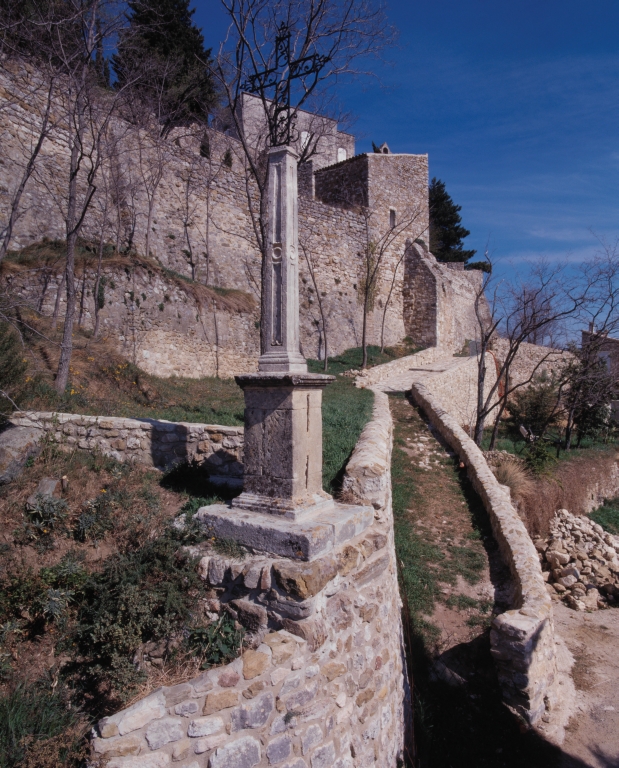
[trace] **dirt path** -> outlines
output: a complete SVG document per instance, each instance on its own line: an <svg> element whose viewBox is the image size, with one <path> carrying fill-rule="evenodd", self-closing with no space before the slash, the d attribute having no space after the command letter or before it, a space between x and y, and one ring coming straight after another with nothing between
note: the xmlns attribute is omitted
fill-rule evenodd
<svg viewBox="0 0 619 768"><path fill-rule="evenodd" d="M505 610L509 601L509 577L501 561L481 502L470 486L453 453L434 434L421 413L400 394L390 398L395 427L395 437L392 470L396 545L411 614L415 700L415 722L420 768L584 768L585 762L563 763L563 752L536 732L521 726L502 704L501 693L490 653L489 626L492 614Z"/></svg>
<svg viewBox="0 0 619 768"><path fill-rule="evenodd" d="M554 603L555 630L562 637L574 658L572 675L576 690L575 711L567 726L563 750L566 754L561 764L562 768L569 768L584 764L593 768L616 768L619 764L619 609L614 608L592 613L577 612L560 603Z"/></svg>

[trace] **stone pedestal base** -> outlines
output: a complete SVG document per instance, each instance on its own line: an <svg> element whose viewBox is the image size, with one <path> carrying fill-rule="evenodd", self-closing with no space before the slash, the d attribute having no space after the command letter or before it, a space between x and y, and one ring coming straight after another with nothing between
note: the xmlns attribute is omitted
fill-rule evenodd
<svg viewBox="0 0 619 768"><path fill-rule="evenodd" d="M322 504L299 511L296 517L284 517L274 514L270 515L222 505L214 505L201 508L194 516L212 537L233 539L254 551L267 553L297 560L310 561L363 532L374 522L374 511L372 507L341 504L329 500Z"/></svg>

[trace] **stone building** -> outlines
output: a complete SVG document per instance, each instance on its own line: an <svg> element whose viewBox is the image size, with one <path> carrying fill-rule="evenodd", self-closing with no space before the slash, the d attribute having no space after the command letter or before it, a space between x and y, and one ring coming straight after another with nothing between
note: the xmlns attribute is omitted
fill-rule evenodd
<svg viewBox="0 0 619 768"><path fill-rule="evenodd" d="M153 373L165 375L228 375L253 369L259 340L260 256L255 235L256 190L247 174L241 144L223 115L206 133L179 128L165 139L117 119L110 124L97 193L84 223L83 238L97 241L101 234L122 253L139 255L133 266L105 260L108 298L101 312L102 328L123 354ZM326 339L330 355L360 345L368 267L377 273L368 296L368 343L392 345L407 337L422 345L439 344L455 351L477 335L473 303L481 282L480 272L455 272L452 265L439 264L428 251L428 155L391 153L385 144L379 153L355 154L355 139L328 118L304 112L299 115L297 144L315 141L316 153L299 167L299 214L301 349L306 358L322 358ZM42 148L35 174L27 184L11 246L16 250L45 239L64 240L63 202L69 173L65 107L60 89L55 102L54 128ZM4 68L0 75L0 138L3 146L0 218L5 221L13 191L19 182L43 107L42 90L37 88L37 74ZM61 262L42 271L24 263L19 270L4 268L2 281L11 273L13 288L47 312L53 306L63 270ZM221 294L231 291L247 296L235 311L215 300L200 303L187 279ZM83 271L84 327L92 326L94 266ZM248 96L243 102L242 124L247 133L256 123L256 99ZM134 297L146 296L136 308Z"/></svg>

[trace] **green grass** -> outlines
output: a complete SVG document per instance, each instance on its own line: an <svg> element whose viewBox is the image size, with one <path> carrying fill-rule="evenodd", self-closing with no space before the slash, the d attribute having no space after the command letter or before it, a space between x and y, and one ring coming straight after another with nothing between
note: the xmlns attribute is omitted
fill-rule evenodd
<svg viewBox="0 0 619 768"><path fill-rule="evenodd" d="M77 744L67 737L67 732L76 727L80 720L80 713L75 709L68 708L63 689L50 690L50 686L40 685L19 685L12 691L0 696L0 768L10 768L21 764L33 744L62 736L65 743L56 755L63 761L57 765L76 765L71 758L79 749Z"/></svg>
<svg viewBox="0 0 619 768"><path fill-rule="evenodd" d="M353 378L341 376L342 372L356 366L350 362L359 356L361 350L350 350L342 355L329 360L329 375L336 375L336 380L323 389L323 406L322 410L323 428L323 487L327 492L336 493L339 489L346 466L363 428L371 417L374 397L370 390L355 388ZM322 372L323 365L322 361L308 360L308 367L311 372L318 373Z"/></svg>
<svg viewBox="0 0 619 768"><path fill-rule="evenodd" d="M611 500L606 500L603 506L594 511L590 514L590 518L596 523L602 526L605 530L614 535L619 535L619 497Z"/></svg>
<svg viewBox="0 0 619 768"><path fill-rule="evenodd" d="M234 426L243 424L243 393L233 379L220 379L213 377L191 379L175 377L163 378L147 375L132 363L119 363L97 371L98 384L97 391L104 394L94 394L86 387L74 391L70 385L64 395L59 395L49 383L40 380L33 385L23 405L24 410L53 410L61 412L134 418L147 418ZM150 392L148 397L143 391Z"/></svg>

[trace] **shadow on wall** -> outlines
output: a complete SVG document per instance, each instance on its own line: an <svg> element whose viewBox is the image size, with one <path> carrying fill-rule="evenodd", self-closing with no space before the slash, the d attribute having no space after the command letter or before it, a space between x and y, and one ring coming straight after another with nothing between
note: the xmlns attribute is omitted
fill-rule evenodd
<svg viewBox="0 0 619 768"><path fill-rule="evenodd" d="M243 466L241 462L243 438L236 430L222 428L221 432L216 431L216 427L205 428L200 425L191 425L146 419L138 419L141 423L150 425L151 431L150 451L153 466L163 471L168 471L178 465L191 465L200 468L201 474L207 474L212 484L241 487L243 480Z"/></svg>

